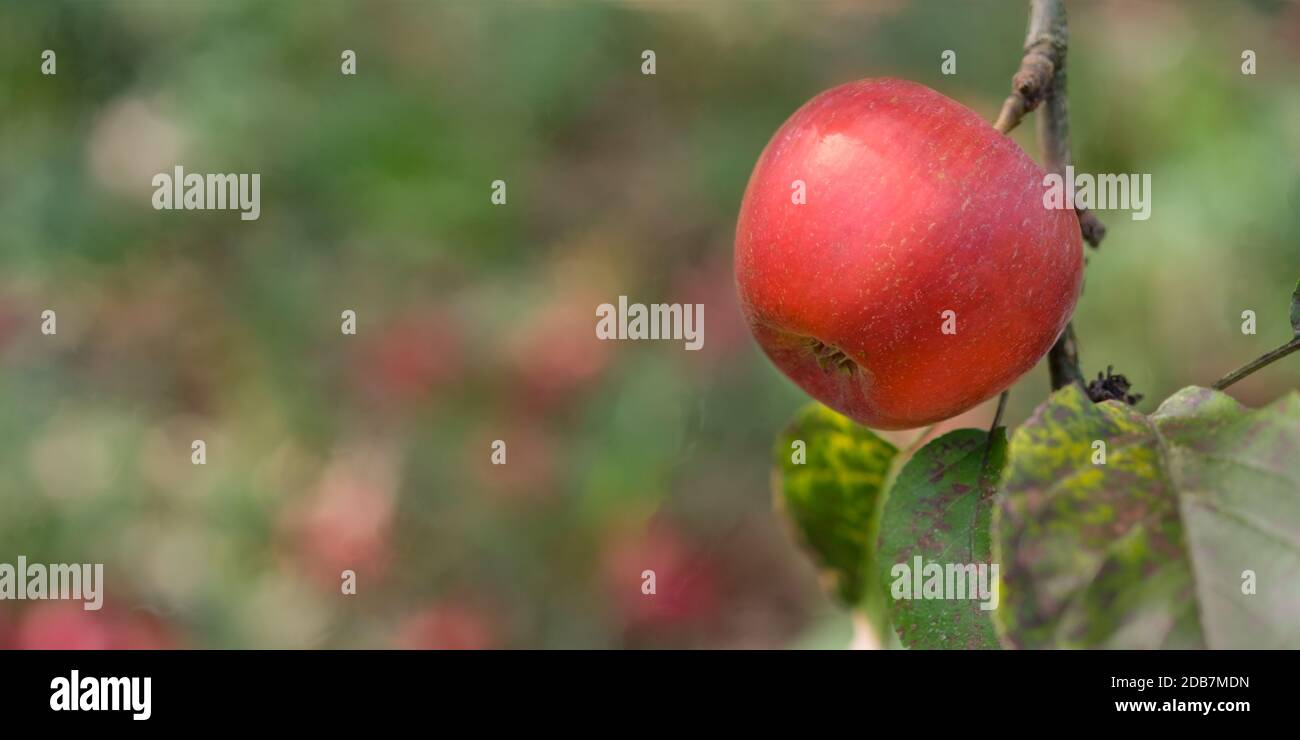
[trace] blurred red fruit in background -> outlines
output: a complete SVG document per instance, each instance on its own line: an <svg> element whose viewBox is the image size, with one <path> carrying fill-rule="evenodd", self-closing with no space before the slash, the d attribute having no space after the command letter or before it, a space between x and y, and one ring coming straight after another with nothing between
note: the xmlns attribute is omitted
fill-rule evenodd
<svg viewBox="0 0 1300 740"><path fill-rule="evenodd" d="M609 347L595 336L596 308L602 301L575 295L551 302L526 319L521 327L506 341L505 360L515 379L513 386L522 405L536 409L547 410L564 401L576 390L593 382L607 367L609 360Z"/></svg>
<svg viewBox="0 0 1300 740"><path fill-rule="evenodd" d="M177 640L171 630L160 618L143 611L125 612L106 605L101 610L85 610L81 601L40 602L22 612L14 647L21 649L90 650L117 649L127 650L148 649L168 649L177 647Z"/></svg>
<svg viewBox="0 0 1300 740"><path fill-rule="evenodd" d="M6 610L0 609L0 650L7 650L15 647L14 643L16 639L16 627L12 615Z"/></svg>
<svg viewBox="0 0 1300 740"><path fill-rule="evenodd" d="M389 540L394 513L397 483L396 462L391 453L384 449L368 449L351 450L331 463L308 499L289 509L286 515L286 528L295 533L300 556L308 573L323 586L333 589L339 588L342 570L353 570L361 577L382 575L390 556Z"/></svg>
<svg viewBox="0 0 1300 740"><path fill-rule="evenodd" d="M675 530L660 522L639 536L620 537L612 542L606 551L603 562L606 585L614 602L623 614L628 626L633 628L666 627L707 620L718 612L720 572L713 560L689 544ZM643 594L643 573L648 570L655 571L655 594Z"/></svg>
<svg viewBox="0 0 1300 740"><path fill-rule="evenodd" d="M362 340L355 366L359 384L371 397L390 402L419 401L427 400L440 388L455 381L462 373L463 340L459 326L451 316L434 308L426 312L409 312L388 321L371 332L358 329L359 336L372 338Z"/></svg>
<svg viewBox="0 0 1300 740"><path fill-rule="evenodd" d="M478 608L460 604L445 603L428 607L408 617L399 628L396 637L397 647L405 649L466 650L478 650L498 647L498 639L490 617Z"/></svg>

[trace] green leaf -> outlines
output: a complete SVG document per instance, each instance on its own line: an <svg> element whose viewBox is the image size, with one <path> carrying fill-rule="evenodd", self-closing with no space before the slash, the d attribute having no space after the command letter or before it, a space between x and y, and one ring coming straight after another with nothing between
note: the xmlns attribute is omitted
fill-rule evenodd
<svg viewBox="0 0 1300 740"><path fill-rule="evenodd" d="M1003 564L1003 606L995 617L1005 640L1020 647L1213 648L1300 648L1300 484L1300 395L1292 394L1261 410L1248 410L1224 394L1204 388L1186 388L1164 402L1149 419L1119 402L1090 403L1081 389L1071 386L1055 393L1012 438L1001 503L995 514L994 557ZM1105 442L1105 464L1095 464L1096 442ZM1249 593L1247 573L1254 572L1254 593Z"/></svg>
<svg viewBox="0 0 1300 740"><path fill-rule="evenodd" d="M1290 320L1293 331L1293 335L1300 336L1300 281L1298 281L1295 291L1293 293L1291 301Z"/></svg>
<svg viewBox="0 0 1300 740"><path fill-rule="evenodd" d="M1181 496L1180 502L1196 584L1200 614L1208 648L1300 648L1300 394L1293 392L1261 410L1247 409L1225 394L1202 388L1186 388L1165 401L1152 417L1168 452L1168 466ZM1255 573L1254 595L1243 594L1244 571Z"/></svg>
<svg viewBox="0 0 1300 740"><path fill-rule="evenodd" d="M775 452L776 507L785 515L823 573L828 590L847 606L864 609L879 628L884 605L875 581L874 554L883 490L897 449L867 429L817 403L804 407L777 441ZM806 459L802 464L796 462L796 442L803 442Z"/></svg>
<svg viewBox="0 0 1300 740"><path fill-rule="evenodd" d="M889 599L890 617L902 643L909 648L1000 648L992 620L992 610L982 609L979 591L967 580L962 580L962 592L967 598L921 599L908 582L917 570L916 558L943 566L990 564L990 523L996 486L1005 462L1007 442L1004 428L996 430L991 446L986 431L971 429L955 430L928 443L904 466L890 490L881 522L877 566L883 591ZM896 598L891 585L899 578L912 598ZM997 573L988 568L985 583L985 589L997 588ZM991 598L982 602L997 607Z"/></svg>

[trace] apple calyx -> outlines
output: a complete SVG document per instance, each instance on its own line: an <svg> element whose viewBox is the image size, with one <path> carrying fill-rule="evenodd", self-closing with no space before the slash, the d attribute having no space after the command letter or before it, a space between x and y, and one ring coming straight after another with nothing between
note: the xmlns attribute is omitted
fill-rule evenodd
<svg viewBox="0 0 1300 740"><path fill-rule="evenodd" d="M827 344L814 337L810 337L809 342L812 352L823 371L837 371L852 374L858 370L858 364L840 349L832 345Z"/></svg>

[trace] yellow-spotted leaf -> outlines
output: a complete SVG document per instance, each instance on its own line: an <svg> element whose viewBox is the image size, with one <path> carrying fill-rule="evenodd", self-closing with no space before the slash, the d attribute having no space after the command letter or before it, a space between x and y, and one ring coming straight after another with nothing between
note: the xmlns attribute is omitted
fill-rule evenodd
<svg viewBox="0 0 1300 740"><path fill-rule="evenodd" d="M828 591L846 606L860 608L878 621L883 611L883 601L875 580L874 557L883 491L897 449L869 430L819 404L804 407L777 441L775 449L775 494L777 510L783 513L822 572Z"/></svg>
<svg viewBox="0 0 1300 740"><path fill-rule="evenodd" d="M1262 410L1248 410L1221 392L1187 387L1163 403L1150 418L1119 402L1092 403L1073 385L1057 392L1012 436L1000 507L995 512L994 557L1002 563L1002 605L995 618L1005 642L1022 647L1207 648L1300 646L1300 396L1293 394Z"/></svg>

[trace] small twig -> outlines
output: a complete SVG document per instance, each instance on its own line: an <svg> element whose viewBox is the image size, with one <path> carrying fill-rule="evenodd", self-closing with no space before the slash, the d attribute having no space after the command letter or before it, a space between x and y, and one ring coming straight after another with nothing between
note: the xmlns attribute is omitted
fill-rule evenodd
<svg viewBox="0 0 1300 740"><path fill-rule="evenodd" d="M1019 71L1013 79L1013 88L1026 87L1045 104L1037 120L1038 140L1048 171L1064 176L1066 170L1072 163L1067 91L1067 75L1068 23L1063 0L1032 0L1029 29L1026 41L1026 52ZM1096 215L1086 209L1076 209L1083 238L1092 247L1098 247L1105 233L1105 228ZM1046 55L1048 65L1033 61ZM1042 77L1043 70L1050 71L1050 77Z"/></svg>
<svg viewBox="0 0 1300 740"><path fill-rule="evenodd" d="M1067 26L1063 7L1060 2L1044 2L1034 0L1031 4L1030 22L1021 64L1012 81L1012 92L1004 102L994 127L1004 134L1014 129L1028 112L1036 109L1047 97L1057 70L1063 63L1066 50Z"/></svg>
<svg viewBox="0 0 1300 740"><path fill-rule="evenodd" d="M1079 219L1083 239L1093 248L1098 248L1106 233L1106 228L1093 211L1083 208L1076 208L1076 213Z"/></svg>
<svg viewBox="0 0 1300 740"><path fill-rule="evenodd" d="M1078 357L1077 339L1071 321L1065 328L1049 352L1047 359L1051 386L1052 390L1057 390L1075 382L1083 388L1084 381Z"/></svg>
<svg viewBox="0 0 1300 740"><path fill-rule="evenodd" d="M981 476L987 467L988 461L993 443L994 435L1001 423L1005 409L1009 396L1009 390L1004 390L1000 395L995 415L989 430L982 458L981 467Z"/></svg>
<svg viewBox="0 0 1300 740"><path fill-rule="evenodd" d="M1015 128L1027 112L1042 107L1037 124L1038 139L1047 171L1063 175L1072 162L1070 147L1066 63L1068 44L1068 24L1063 0L1031 0L1029 23L1021 64L1012 81L1012 93L1004 103L995 125L996 130L1006 133ZM1048 361L1052 389L1056 390L1073 382L1083 387L1083 374L1079 367L1078 347L1072 324L1068 324L1049 352ZM1086 209L1076 209L1083 239L1095 249L1105 236L1105 227L1093 212Z"/></svg>
<svg viewBox="0 0 1300 740"><path fill-rule="evenodd" d="M1002 415L1006 410L1006 399L1010 398L1011 390L1004 390L997 398L997 411L993 412L993 424L989 425L988 436L984 441L984 453L979 463L979 478L980 492L979 497L971 508L971 523L968 529L970 536L966 541L967 551L974 562L975 556L975 525L979 523L979 511L980 503L997 493L997 480L988 481L988 456L993 453L993 436L1002 423ZM984 485L989 481L993 485Z"/></svg>
<svg viewBox="0 0 1300 740"><path fill-rule="evenodd" d="M1300 349L1300 335L1289 342L1263 355L1244 366L1226 375L1212 386L1215 390L1223 390L1260 369Z"/></svg>

